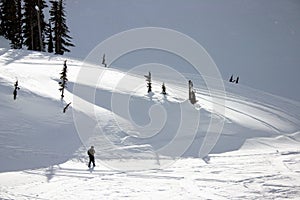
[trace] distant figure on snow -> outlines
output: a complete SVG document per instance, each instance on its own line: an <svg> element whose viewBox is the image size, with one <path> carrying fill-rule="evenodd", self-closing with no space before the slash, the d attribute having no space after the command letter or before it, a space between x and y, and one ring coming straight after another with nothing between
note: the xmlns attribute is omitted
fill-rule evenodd
<svg viewBox="0 0 300 200"><path fill-rule="evenodd" d="M94 146L90 146L92 147L87 151L89 158L89 162L88 167L90 168L91 167L91 163L93 163L93 167L95 167L95 156L94 158L95 151Z"/></svg>

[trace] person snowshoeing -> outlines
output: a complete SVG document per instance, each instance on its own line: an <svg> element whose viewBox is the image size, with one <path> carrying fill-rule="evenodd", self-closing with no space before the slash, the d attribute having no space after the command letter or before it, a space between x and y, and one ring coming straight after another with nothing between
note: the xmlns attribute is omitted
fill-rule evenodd
<svg viewBox="0 0 300 200"><path fill-rule="evenodd" d="M90 169L91 163L93 163L93 167L95 167L95 156L94 158L95 151L94 146L90 146L92 147L87 151L89 158L89 162L88 166Z"/></svg>

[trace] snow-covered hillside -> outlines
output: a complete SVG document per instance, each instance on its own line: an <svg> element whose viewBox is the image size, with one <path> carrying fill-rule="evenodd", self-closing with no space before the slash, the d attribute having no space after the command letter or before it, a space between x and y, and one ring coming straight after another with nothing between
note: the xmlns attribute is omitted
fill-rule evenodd
<svg viewBox="0 0 300 200"><path fill-rule="evenodd" d="M0 51L0 162L0 199L116 199L120 198L139 199L255 199L269 199L280 198L297 199L300 195L300 148L300 103L237 84L230 84L225 81L226 97L221 93L209 93L201 77L191 74L182 74L184 78L177 79L153 72L153 93L147 95L144 75L132 73L128 74L113 68L104 68L69 58L21 50L10 50L3 48ZM68 62L68 86L63 102L60 98L58 83L64 60ZM187 100L187 81L190 79L194 81L198 103L193 106ZM96 149L96 168L88 170L86 148L93 144ZM224 126L216 145L209 143L211 138L218 137L209 127L224 122ZM16 100L13 100L13 85L18 79L20 89ZM162 80L166 83L168 95L164 96L160 93ZM217 104L221 98L225 98L225 113ZM73 102L65 114L61 111L68 102ZM82 77L83 69L87 76ZM211 148L208 155L204 153Z"/></svg>
<svg viewBox="0 0 300 200"><path fill-rule="evenodd" d="M300 101L300 95L290 88L300 91L299 77L300 45L300 2L293 0L254 0L250 1L244 0L229 0L225 2L221 0L191 0L187 1L177 0L166 0L162 1L150 0L127 0L123 2L116 0L91 0L87 3L83 0L66 0L67 21L76 46L71 52L71 56L82 59L86 57L93 48L101 42L111 36L120 32L135 28L150 27L160 27L172 29L188 35L205 47L218 66L223 77L228 78L233 74L240 75L243 84L271 93ZM183 63L161 52L141 52L122 60L120 65L122 69L153 61L180 68ZM111 58L108 53L107 60ZM187 70L187 66L183 67Z"/></svg>

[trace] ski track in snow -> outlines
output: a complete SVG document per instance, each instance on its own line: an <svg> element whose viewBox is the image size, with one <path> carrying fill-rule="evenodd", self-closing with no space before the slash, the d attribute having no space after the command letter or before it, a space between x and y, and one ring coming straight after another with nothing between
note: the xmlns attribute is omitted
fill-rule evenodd
<svg viewBox="0 0 300 200"><path fill-rule="evenodd" d="M77 82L77 78L82 62L67 58L69 85L64 102L60 101L57 81L65 58L27 51L17 51L1 49L0 64L0 124L0 199L151 199L296 199L300 198L300 131L300 103L277 97L241 86L226 84L225 115L221 113L221 108L213 99L223 97L219 90L209 93L202 83L194 83L200 106L199 111L186 104L186 84L172 80L166 80L169 95L164 99L160 94L160 78L154 80L153 94L151 102L143 89L131 90L140 84L144 84L144 78L129 73L125 80L129 85L127 89L124 84L118 85L118 81L124 79L124 73L115 69L105 69L95 66L85 66L90 73L103 73L101 81L95 86L88 81ZM180 113L176 109L180 104L186 109L192 109L191 120L200 111L202 120L192 148L188 149L187 154L177 160L169 155L155 155L156 148L168 141L169 137L159 137L153 140L139 141L138 138L141 134L124 114L116 112L109 103L112 95L116 95L120 98L125 98L131 94L132 118L144 126L151 122L151 114L147 111L154 105L162 105L170 119L175 121ZM210 154L205 163L202 159L197 158L199 147L211 116L218 118L226 118L223 133L214 150L220 154ZM82 117L90 122L91 133L77 136L71 109ZM97 151L97 166L93 169L87 169L86 147L81 143L80 139L85 141L85 145L94 144ZM140 171L119 171L109 168L109 164L122 166L149 165L157 168ZM96 97L94 102L80 93L73 95L75 83L85 92L96 89ZM12 101L12 89L17 77L21 88L17 101ZM75 97L80 103L76 105L72 104L66 114L62 114L62 109L65 104L74 100ZM174 121L165 121L170 135L174 129ZM192 137L188 134L174 142L179 145ZM125 130L120 130L116 118ZM150 127L149 132L161 127ZM169 161L173 164L164 166ZM93 110L85 109L92 106ZM147 107L145 113L143 107Z"/></svg>

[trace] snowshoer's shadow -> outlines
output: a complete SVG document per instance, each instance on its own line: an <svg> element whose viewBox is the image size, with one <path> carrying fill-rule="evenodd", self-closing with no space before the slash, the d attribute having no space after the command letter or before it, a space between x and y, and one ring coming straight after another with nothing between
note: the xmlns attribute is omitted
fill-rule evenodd
<svg viewBox="0 0 300 200"><path fill-rule="evenodd" d="M91 173L94 171L94 167L91 167L87 170Z"/></svg>

